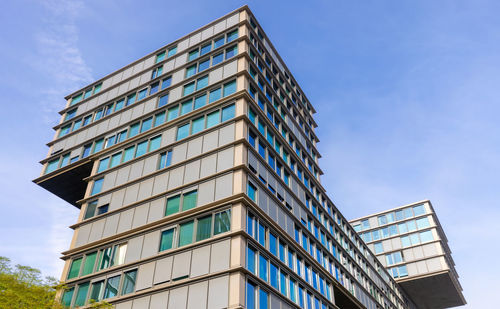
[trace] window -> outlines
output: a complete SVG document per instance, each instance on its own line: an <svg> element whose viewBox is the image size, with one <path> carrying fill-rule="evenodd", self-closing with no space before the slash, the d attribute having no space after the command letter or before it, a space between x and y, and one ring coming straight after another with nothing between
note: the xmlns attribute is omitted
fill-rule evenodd
<svg viewBox="0 0 500 309"><path fill-rule="evenodd" d="M217 88L215 89L210 91L209 96L209 103L216 101L221 98L221 88Z"/></svg>
<svg viewBox="0 0 500 309"><path fill-rule="evenodd" d="M203 88L208 86L208 75L202 77L198 79L197 78L196 90L199 90Z"/></svg>
<svg viewBox="0 0 500 309"><path fill-rule="evenodd" d="M225 84L224 85L223 96L225 97L236 92L236 80L229 82Z"/></svg>
<svg viewBox="0 0 500 309"><path fill-rule="evenodd" d="M206 127L209 128L213 126L214 126L220 122L220 114L219 110L217 110L207 115L207 118Z"/></svg>
<svg viewBox="0 0 500 309"><path fill-rule="evenodd" d="M268 309L268 302L269 302L268 298L268 293L262 289L260 289L259 292L259 309Z"/></svg>
<svg viewBox="0 0 500 309"><path fill-rule="evenodd" d="M257 189L252 183L248 182L247 193L247 194L251 200L252 199L255 203L256 201L256 195Z"/></svg>
<svg viewBox="0 0 500 309"><path fill-rule="evenodd" d="M428 218L429 217L425 217L423 218L417 219L416 222L418 229L422 229L430 226L430 224Z"/></svg>
<svg viewBox="0 0 500 309"><path fill-rule="evenodd" d="M188 78L194 75L195 73L196 75L196 64L193 65L188 67L187 66L186 71L185 78Z"/></svg>
<svg viewBox="0 0 500 309"><path fill-rule="evenodd" d="M424 214L426 213L425 208L425 207L422 203L422 205L415 206L413 207L413 211L415 216L419 216Z"/></svg>
<svg viewBox="0 0 500 309"><path fill-rule="evenodd" d="M216 38L214 41L214 49L215 49L223 45L224 45L224 37L222 36L223 37Z"/></svg>
<svg viewBox="0 0 500 309"><path fill-rule="evenodd" d="M214 235L230 231L230 209L223 211L215 214L214 221Z"/></svg>
<svg viewBox="0 0 500 309"><path fill-rule="evenodd" d="M225 58L226 60L236 55L237 53L237 47L236 45L232 47L226 49L226 56Z"/></svg>
<svg viewBox="0 0 500 309"><path fill-rule="evenodd" d="M177 46L175 46L168 49L168 57L170 57L176 54L177 50Z"/></svg>
<svg viewBox="0 0 500 309"><path fill-rule="evenodd" d="M194 221L190 221L179 225L179 238L178 245L179 247L192 243L193 239L193 235Z"/></svg>
<svg viewBox="0 0 500 309"><path fill-rule="evenodd" d="M74 259L71 264L67 279L78 277L83 258L76 258L78 259Z"/></svg>
<svg viewBox="0 0 500 309"><path fill-rule="evenodd" d="M164 251L172 248L173 246L174 228L171 228L161 232L160 245L159 252Z"/></svg>
<svg viewBox="0 0 500 309"><path fill-rule="evenodd" d="M97 194L101 192L104 178L100 178L100 179L95 180L91 191L91 195L93 195Z"/></svg>
<svg viewBox="0 0 500 309"><path fill-rule="evenodd" d="M234 104L230 104L232 105L226 107L222 109L222 117L221 121L223 122L233 118L235 117L235 106Z"/></svg>
<svg viewBox="0 0 500 309"><path fill-rule="evenodd" d="M203 107L206 103L207 96L205 93L204 95L197 97L194 102L194 109L197 109Z"/></svg>
<svg viewBox="0 0 500 309"><path fill-rule="evenodd" d="M78 288L75 300L74 307L86 305L85 304L86 300L89 289L90 283L88 282L80 284L79 284L77 288Z"/></svg>
<svg viewBox="0 0 500 309"><path fill-rule="evenodd" d="M169 77L167 77L163 79L162 80L161 88L162 90L165 89L171 85L171 84L172 79L170 75Z"/></svg>
<svg viewBox="0 0 500 309"><path fill-rule="evenodd" d="M159 162L158 169L166 168L166 167L170 166L172 158L172 152L170 149L169 151L161 153L160 156Z"/></svg>
<svg viewBox="0 0 500 309"><path fill-rule="evenodd" d="M94 270L96 260L97 256L97 251L91 253L89 253L85 255L85 258L81 275L84 276L89 274L93 272Z"/></svg>
<svg viewBox="0 0 500 309"><path fill-rule="evenodd" d="M190 100L185 102L181 104L181 115L183 115L188 113L193 110L192 109L193 104L191 98Z"/></svg>
<svg viewBox="0 0 500 309"><path fill-rule="evenodd" d="M175 106L170 108L169 107L167 117L167 121L170 121L178 117L178 113L179 107L177 106Z"/></svg>
<svg viewBox="0 0 500 309"><path fill-rule="evenodd" d="M420 238L421 242L426 242L434 240L433 235L431 230L429 230L420 233Z"/></svg>
<svg viewBox="0 0 500 309"><path fill-rule="evenodd" d="M74 287L72 287L65 291L62 297L61 301L62 305L66 307L70 307L73 296L74 291Z"/></svg>
<svg viewBox="0 0 500 309"><path fill-rule="evenodd" d="M158 63L164 60L166 55L166 52L164 51L156 55L156 63Z"/></svg>
<svg viewBox="0 0 500 309"><path fill-rule="evenodd" d="M211 234L212 215L209 215L198 219L197 223L197 227L196 240L197 241L203 240L208 238L212 235Z"/></svg>
<svg viewBox="0 0 500 309"><path fill-rule="evenodd" d="M212 66L214 66L223 61L223 58L224 54L222 52L217 54L212 57Z"/></svg>
<svg viewBox="0 0 500 309"><path fill-rule="evenodd" d="M168 198L167 199L166 209L165 216L166 216L179 212L180 202L180 195L176 195L176 196Z"/></svg>
<svg viewBox="0 0 500 309"><path fill-rule="evenodd" d="M186 124L182 126L178 127L177 136L176 140L180 140L187 137L189 134L189 123Z"/></svg>
<svg viewBox="0 0 500 309"><path fill-rule="evenodd" d="M121 291L121 295L123 295L131 293L134 291L137 275L137 270L133 270L124 273L124 278Z"/></svg>
<svg viewBox="0 0 500 309"><path fill-rule="evenodd" d="M202 55L206 54L211 51L211 48L212 44L210 43L207 44L201 47L200 55Z"/></svg>
<svg viewBox="0 0 500 309"><path fill-rule="evenodd" d="M104 299L114 297L118 295L118 291L121 275L117 275L119 276L110 277L112 278L107 279L106 285L104 293Z"/></svg>
<svg viewBox="0 0 500 309"><path fill-rule="evenodd" d="M268 265L268 261L264 256L260 255L259 258L259 277L263 280L267 282L268 278L268 268L267 270Z"/></svg>
<svg viewBox="0 0 500 309"><path fill-rule="evenodd" d="M191 82L191 83L184 85L183 92L183 96L185 96L192 93L194 91L195 87L195 82Z"/></svg>
<svg viewBox="0 0 500 309"><path fill-rule="evenodd" d="M251 272L255 274L256 274L255 264L256 264L255 260L256 258L256 253L254 249L249 246L247 248L247 269Z"/></svg>
<svg viewBox="0 0 500 309"><path fill-rule="evenodd" d="M194 50L190 52L189 51L188 60L189 61L193 60L197 58L199 54L199 50L197 49L195 50Z"/></svg>
<svg viewBox="0 0 500 309"><path fill-rule="evenodd" d="M100 281L92 283L90 298L91 300L100 301L102 298L102 292L104 285L104 280Z"/></svg>
<svg viewBox="0 0 500 309"><path fill-rule="evenodd" d="M256 293L256 289L255 285L248 281L247 283L246 298L246 308L251 309L256 309L256 302L255 297Z"/></svg>
<svg viewBox="0 0 500 309"><path fill-rule="evenodd" d="M196 206L197 196L197 192L196 190L188 193L183 194L183 204L182 209L183 211L191 209L195 207Z"/></svg>
<svg viewBox="0 0 500 309"><path fill-rule="evenodd" d="M381 253L385 250L383 250L383 246L381 242L376 242L378 243L374 243L374 247L376 255L377 254Z"/></svg>
<svg viewBox="0 0 500 309"><path fill-rule="evenodd" d="M201 117L194 119L192 123L192 130L191 134L195 134L203 130L205 125L205 120L204 116L201 116Z"/></svg>

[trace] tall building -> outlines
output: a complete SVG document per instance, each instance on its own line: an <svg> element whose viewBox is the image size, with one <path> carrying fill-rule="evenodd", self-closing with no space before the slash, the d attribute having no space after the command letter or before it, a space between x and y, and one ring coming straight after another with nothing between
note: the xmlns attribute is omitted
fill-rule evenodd
<svg viewBox="0 0 500 309"><path fill-rule="evenodd" d="M419 308L426 308L433 309L454 307L466 304L459 281L446 236L430 201L426 200L360 218L350 222L379 260L389 271L399 284Z"/></svg>
<svg viewBox="0 0 500 309"><path fill-rule="evenodd" d="M115 305L117 309L177 308L415 308L415 306L327 196L321 183L313 107L248 7L244 6L67 96L67 102L45 159L41 175L35 182L80 210L69 249L62 253L65 266L61 277L68 287L62 296L62 302L69 307L85 306L91 300L105 300Z"/></svg>

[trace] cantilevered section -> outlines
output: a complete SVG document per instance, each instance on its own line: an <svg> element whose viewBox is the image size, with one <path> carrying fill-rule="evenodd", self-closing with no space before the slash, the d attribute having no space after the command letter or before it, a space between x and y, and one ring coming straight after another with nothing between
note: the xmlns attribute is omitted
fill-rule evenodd
<svg viewBox="0 0 500 309"><path fill-rule="evenodd" d="M389 271L400 285L419 308L430 309L446 308L465 305L466 303L451 254L446 236L438 219L430 201L426 200L356 219L350 222L380 261Z"/></svg>

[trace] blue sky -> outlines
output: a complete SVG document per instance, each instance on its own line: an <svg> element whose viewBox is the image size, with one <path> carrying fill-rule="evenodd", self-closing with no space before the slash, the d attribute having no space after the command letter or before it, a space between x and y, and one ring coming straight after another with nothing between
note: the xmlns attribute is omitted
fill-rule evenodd
<svg viewBox="0 0 500 309"><path fill-rule="evenodd" d="M0 135L4 146L0 154L0 179L2 215L0 219L0 255L8 256L15 262L40 268L44 274L59 277L61 270L60 252L68 248L72 232L67 226L75 222L77 210L30 182L39 175L41 166L37 162L47 154L46 142L52 139L53 131L49 128L58 122L57 112L64 106L64 96L248 2L248 4L317 111L319 149L323 156L320 163L325 173L321 179L332 199L348 219L424 199L431 199L448 236L469 308L495 308L488 298L498 290L498 267L487 267L499 255L500 217L499 196L500 152L500 25L498 1L305 1L180 1L173 7L165 1L46 1L6 0L0 5L0 88L1 92Z"/></svg>

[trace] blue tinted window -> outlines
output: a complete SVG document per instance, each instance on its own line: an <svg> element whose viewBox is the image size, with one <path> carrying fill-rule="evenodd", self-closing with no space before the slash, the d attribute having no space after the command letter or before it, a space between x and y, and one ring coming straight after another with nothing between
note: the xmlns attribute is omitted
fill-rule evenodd
<svg viewBox="0 0 500 309"><path fill-rule="evenodd" d="M274 288L278 289L278 280L279 282L278 274L278 270L277 266L276 266L272 263L270 263L270 283Z"/></svg>
<svg viewBox="0 0 500 309"><path fill-rule="evenodd" d="M268 293L265 291L261 289L260 288L259 295L259 309L268 309Z"/></svg>
<svg viewBox="0 0 500 309"><path fill-rule="evenodd" d="M166 52L164 51L156 55L156 63L163 61L165 58Z"/></svg>
<svg viewBox="0 0 500 309"><path fill-rule="evenodd" d="M267 282L268 278L267 268L268 262L268 260L264 257L261 254L259 257L259 277L263 280Z"/></svg>
<svg viewBox="0 0 500 309"><path fill-rule="evenodd" d="M183 115L191 111L192 109L192 105L193 105L191 100L187 101L183 103L182 102L181 109L181 115Z"/></svg>
<svg viewBox="0 0 500 309"><path fill-rule="evenodd" d="M196 98L194 102L194 109L197 109L203 107L206 103L207 96L208 95L204 94L203 95Z"/></svg>
<svg viewBox="0 0 500 309"><path fill-rule="evenodd" d="M170 57L176 54L177 50L177 46L173 47L168 50L168 57Z"/></svg>
<svg viewBox="0 0 500 309"><path fill-rule="evenodd" d="M170 86L171 84L171 78L170 76L168 77L163 79L162 82L161 88L162 90Z"/></svg>
<svg viewBox="0 0 500 309"><path fill-rule="evenodd" d="M227 38L226 43L228 43L234 40L238 37L238 29L235 30L227 34Z"/></svg>
<svg viewBox="0 0 500 309"><path fill-rule="evenodd" d="M383 247L381 242L377 242L379 243L375 243L374 246L375 252L376 254L384 252L383 251Z"/></svg>
<svg viewBox="0 0 500 309"><path fill-rule="evenodd" d="M193 120L192 127L192 133L190 134L194 134L198 132L199 132L204 129L205 120L204 116L202 116L198 118Z"/></svg>
<svg viewBox="0 0 500 309"><path fill-rule="evenodd" d="M187 68L186 69L186 78L188 78L194 75L195 73L196 75L196 64L191 66Z"/></svg>
<svg viewBox="0 0 500 309"><path fill-rule="evenodd" d="M176 140L179 140L185 138L189 135L189 123L186 124L182 126L178 127L177 136Z"/></svg>
<svg viewBox="0 0 500 309"><path fill-rule="evenodd" d="M425 242L434 240L433 238L432 231L428 230L420 233L420 238L421 242Z"/></svg>
<svg viewBox="0 0 500 309"><path fill-rule="evenodd" d="M418 229L422 229L430 226L430 224L428 218L429 217L425 217L423 218L417 219L416 222Z"/></svg>
<svg viewBox="0 0 500 309"><path fill-rule="evenodd" d="M287 295L286 278L286 274L284 272L280 271L280 291L282 294L286 296Z"/></svg>
<svg viewBox="0 0 500 309"><path fill-rule="evenodd" d="M138 96L138 100L140 100L146 97L148 89L144 89L140 91L139 90Z"/></svg>
<svg viewBox="0 0 500 309"><path fill-rule="evenodd" d="M417 216L425 214L425 209L424 205L420 205L413 207L413 211L415 216Z"/></svg>
<svg viewBox="0 0 500 309"><path fill-rule="evenodd" d="M206 127L209 128L219 123L220 121L220 113L217 109L217 111L211 113L207 115L207 120Z"/></svg>
<svg viewBox="0 0 500 309"><path fill-rule="evenodd" d="M246 308L251 309L256 309L255 293L256 293L255 289L255 285L249 282L247 282L246 301Z"/></svg>
<svg viewBox="0 0 500 309"><path fill-rule="evenodd" d="M210 64L210 59L206 59L205 61L200 62L198 68L198 72L201 72L209 68Z"/></svg>
<svg viewBox="0 0 500 309"><path fill-rule="evenodd" d="M214 49L215 49L223 45L224 45L224 37L218 37L220 38L216 38L214 41Z"/></svg>
<svg viewBox="0 0 500 309"><path fill-rule="evenodd" d="M222 52L218 54L213 56L212 59L212 66L213 66L223 61L223 54Z"/></svg>
<svg viewBox="0 0 500 309"><path fill-rule="evenodd" d="M97 173L98 171L98 173L102 172L107 169L109 162L109 157L101 160L100 161L98 167Z"/></svg>
<svg viewBox="0 0 500 309"><path fill-rule="evenodd" d="M91 191L91 195L94 195L100 193L102 189L102 186L104 178L100 178L100 179L95 180Z"/></svg>
<svg viewBox="0 0 500 309"><path fill-rule="evenodd" d="M152 125L152 117L151 117L147 119L142 122L141 130L140 131L141 133L146 131L150 129Z"/></svg>
<svg viewBox="0 0 500 309"><path fill-rule="evenodd" d="M252 248L248 247L247 250L247 269L251 272L255 274L256 272L255 266L256 252Z"/></svg>
<svg viewBox="0 0 500 309"><path fill-rule="evenodd" d="M126 106L127 106L134 103L135 101L136 96L135 93L133 94L128 96L127 99Z"/></svg>
<svg viewBox="0 0 500 309"><path fill-rule="evenodd" d="M195 82L192 82L184 86L183 93L184 96L190 94L194 91L195 87Z"/></svg>
<svg viewBox="0 0 500 309"><path fill-rule="evenodd" d="M230 48L226 49L226 58L224 59L228 59L236 55L237 53L237 47L236 45Z"/></svg>
<svg viewBox="0 0 500 309"><path fill-rule="evenodd" d="M197 80L196 90L198 90L204 88L208 86L208 75L202 77Z"/></svg>
<svg viewBox="0 0 500 309"><path fill-rule="evenodd" d="M144 155L147 151L147 149L148 141L144 141L140 143L137 146L135 157L138 157Z"/></svg>
<svg viewBox="0 0 500 309"><path fill-rule="evenodd" d="M203 46L202 45L200 55L203 55L211 51L211 43L208 44Z"/></svg>
<svg viewBox="0 0 500 309"><path fill-rule="evenodd" d="M224 89L223 93L224 97L229 96L227 95L233 94L236 90L236 82L235 80L228 83L224 84Z"/></svg>
<svg viewBox="0 0 500 309"><path fill-rule="evenodd" d="M226 107L222 109L222 122L223 122L230 119L234 118L235 114L235 105L233 104L231 105Z"/></svg>
<svg viewBox="0 0 500 309"><path fill-rule="evenodd" d="M249 182L248 184L247 193L251 200L256 201L256 191L257 191L256 187Z"/></svg>
<svg viewBox="0 0 500 309"><path fill-rule="evenodd" d="M46 168L45 173L46 174L51 172L57 169L59 164L59 158L56 159L51 161L50 160Z"/></svg>
<svg viewBox="0 0 500 309"><path fill-rule="evenodd" d="M190 52L188 57L188 61L190 61L196 59L198 57L199 53L198 49L195 50Z"/></svg>
<svg viewBox="0 0 500 309"><path fill-rule="evenodd" d="M211 103L221 98L221 88L216 88L218 89L211 90L209 96L209 103Z"/></svg>

